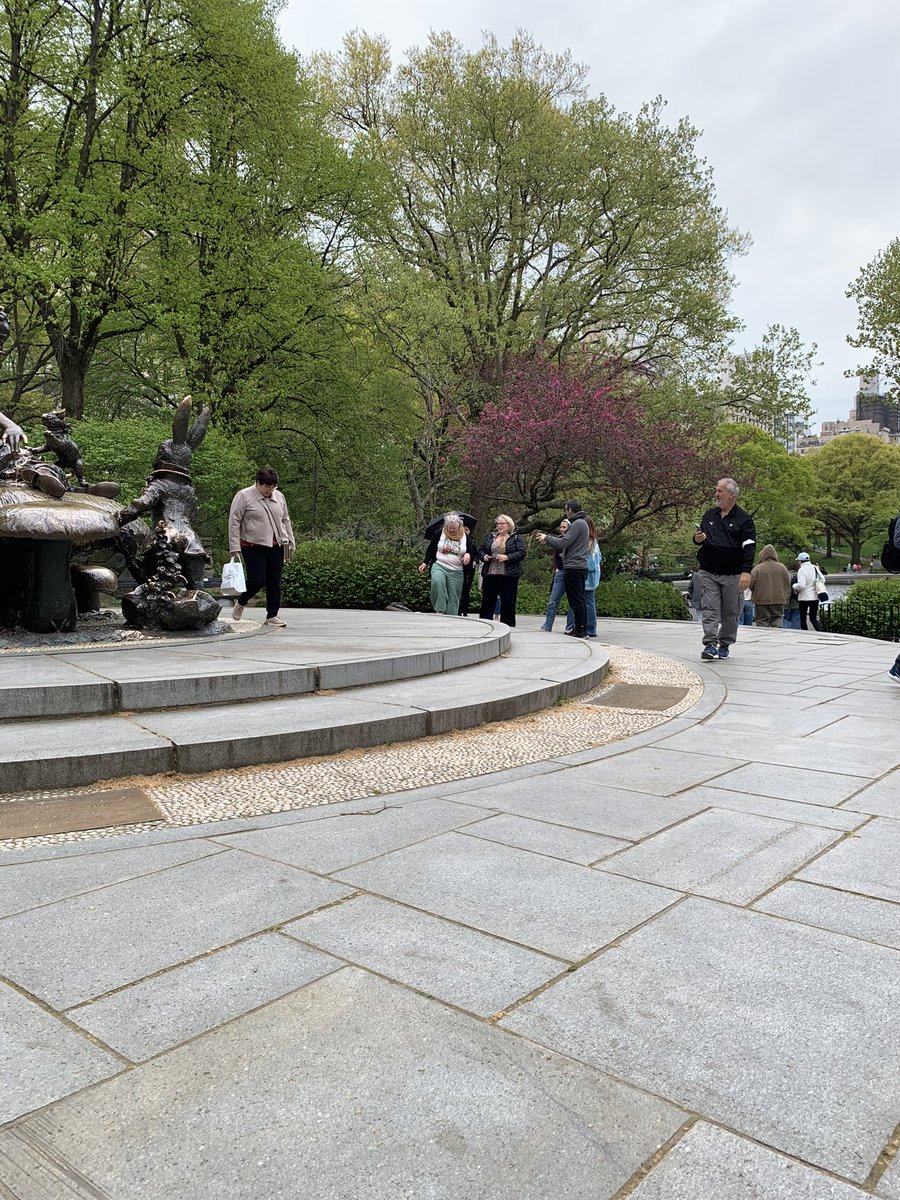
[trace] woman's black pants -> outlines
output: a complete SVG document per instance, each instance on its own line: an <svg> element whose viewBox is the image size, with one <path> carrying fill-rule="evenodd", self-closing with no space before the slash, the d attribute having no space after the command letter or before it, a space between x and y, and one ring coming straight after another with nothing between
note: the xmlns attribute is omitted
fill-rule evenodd
<svg viewBox="0 0 900 1200"><path fill-rule="evenodd" d="M247 571L247 590L238 597L238 603L243 605L265 588L266 594L266 618L277 616L281 603L281 583L284 560L284 550L282 546L245 545L240 548Z"/></svg>
<svg viewBox="0 0 900 1200"><path fill-rule="evenodd" d="M479 617L486 619L492 619L497 599L500 598L500 621L513 628L516 623L516 602L519 580L518 576L512 577L505 575L487 575L482 578L482 597Z"/></svg>
<svg viewBox="0 0 900 1200"><path fill-rule="evenodd" d="M802 630L808 630L807 617L811 623L814 630L819 631L819 625L817 621L817 615L819 604L818 598L817 600L808 601L798 600L800 615L800 626Z"/></svg>

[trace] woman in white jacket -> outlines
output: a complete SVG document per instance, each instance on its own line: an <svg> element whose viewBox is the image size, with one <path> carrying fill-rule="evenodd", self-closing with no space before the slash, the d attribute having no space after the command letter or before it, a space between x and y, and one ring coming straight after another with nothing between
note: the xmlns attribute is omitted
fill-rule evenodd
<svg viewBox="0 0 900 1200"><path fill-rule="evenodd" d="M814 630L818 631L817 613L819 604L818 594L825 589L825 579L817 565L813 564L805 551L798 555L799 567L797 573L797 582L793 586L793 590L797 596L800 614L800 630L808 630L807 617L811 623Z"/></svg>

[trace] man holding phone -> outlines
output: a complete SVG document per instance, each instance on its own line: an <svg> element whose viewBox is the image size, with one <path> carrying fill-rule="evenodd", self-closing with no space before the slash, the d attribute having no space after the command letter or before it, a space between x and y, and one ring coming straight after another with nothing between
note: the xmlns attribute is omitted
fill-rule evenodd
<svg viewBox="0 0 900 1200"><path fill-rule="evenodd" d="M703 618L703 661L729 658L729 647L735 642L743 592L750 585L756 545L756 533L752 517L736 503L740 488L732 478L718 480L715 491L716 504L705 513L694 534L693 541L699 548L697 554L700 568L698 575L701 591L701 606Z"/></svg>

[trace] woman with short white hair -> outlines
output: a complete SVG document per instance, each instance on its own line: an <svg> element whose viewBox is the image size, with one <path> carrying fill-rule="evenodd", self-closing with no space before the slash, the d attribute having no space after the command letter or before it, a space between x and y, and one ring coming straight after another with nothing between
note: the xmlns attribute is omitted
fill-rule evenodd
<svg viewBox="0 0 900 1200"><path fill-rule="evenodd" d="M462 520L458 513L449 513L444 516L443 526L433 535L428 544L423 562L418 567L421 574L431 567L431 601L434 611L457 616L463 583L463 569L471 560L471 552Z"/></svg>

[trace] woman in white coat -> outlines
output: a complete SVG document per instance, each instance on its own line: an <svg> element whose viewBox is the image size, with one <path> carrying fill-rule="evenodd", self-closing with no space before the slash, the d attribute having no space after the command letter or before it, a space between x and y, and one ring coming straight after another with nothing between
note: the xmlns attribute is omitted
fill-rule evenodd
<svg viewBox="0 0 900 1200"><path fill-rule="evenodd" d="M825 579L817 565L811 562L809 553L803 552L798 555L799 567L797 573L797 582L793 586L793 590L797 596L800 613L800 630L808 630L807 619L811 623L814 630L818 631L817 613L819 604L819 592L825 590Z"/></svg>

